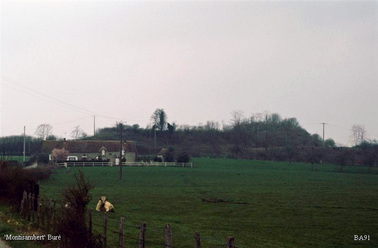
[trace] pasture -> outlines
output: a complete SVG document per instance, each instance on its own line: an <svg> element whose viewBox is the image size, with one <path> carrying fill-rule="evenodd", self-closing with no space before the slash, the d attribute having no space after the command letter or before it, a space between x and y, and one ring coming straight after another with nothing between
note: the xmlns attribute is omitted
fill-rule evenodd
<svg viewBox="0 0 378 248"><path fill-rule="evenodd" d="M7 161L16 161L21 164L24 162L23 160L23 156L16 156L6 155L2 155L1 157L0 155L0 160ZM25 161L27 161L30 159L30 156L25 156Z"/></svg>
<svg viewBox="0 0 378 248"><path fill-rule="evenodd" d="M93 198L89 206L94 209L100 196L105 195L115 208L115 213L108 213L108 247L116 247L118 243L118 230L120 217L125 217L125 247L138 247L139 227L142 221L147 221L147 247L164 247L164 224L171 224L174 247L195 247L194 231L199 230L202 239L201 243L202 247L226 247L227 236L235 236L235 247L378 247L378 178L377 167L368 172L368 168L346 167L343 173L338 172L338 165L316 165L314 168L308 164L238 160L194 158L195 168L135 167L123 167L123 180L119 181L119 167L94 167L82 168L86 177L96 186L91 192ZM71 168L71 174L64 174L65 169L59 169L49 180L41 182L41 195L59 200L63 187L74 182L73 173L81 168ZM98 212L94 212L94 230L101 234L102 217ZM354 241L354 235L370 235L370 241Z"/></svg>

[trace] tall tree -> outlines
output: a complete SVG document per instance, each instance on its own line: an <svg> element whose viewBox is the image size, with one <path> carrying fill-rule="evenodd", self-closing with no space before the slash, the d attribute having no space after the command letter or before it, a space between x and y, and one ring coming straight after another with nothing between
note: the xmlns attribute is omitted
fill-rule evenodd
<svg viewBox="0 0 378 248"><path fill-rule="evenodd" d="M356 146L362 143L366 138L366 131L364 126L362 125L356 124L352 126L352 130L351 139L354 145Z"/></svg>
<svg viewBox="0 0 378 248"><path fill-rule="evenodd" d="M242 111L240 110L236 110L232 112L231 111L232 119L231 121L234 128L237 127L239 127L242 123L244 119L244 116Z"/></svg>
<svg viewBox="0 0 378 248"><path fill-rule="evenodd" d="M71 137L74 139L78 139L84 136L86 136L86 135L82 129L81 130L80 126L76 126L72 132L71 133Z"/></svg>
<svg viewBox="0 0 378 248"><path fill-rule="evenodd" d="M153 125L157 127L160 131L164 131L167 127L167 116L164 110L165 109L156 109L151 117L151 118Z"/></svg>
<svg viewBox="0 0 378 248"><path fill-rule="evenodd" d="M47 123L43 124L40 124L37 128L35 132L35 135L44 140L46 140L46 138L52 134L52 126L50 124L46 124Z"/></svg>

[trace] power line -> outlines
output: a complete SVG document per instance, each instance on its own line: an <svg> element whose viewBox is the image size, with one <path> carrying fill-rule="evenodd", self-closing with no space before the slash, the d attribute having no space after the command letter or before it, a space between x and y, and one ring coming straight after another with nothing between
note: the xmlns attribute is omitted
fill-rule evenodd
<svg viewBox="0 0 378 248"><path fill-rule="evenodd" d="M78 112L94 114L94 112L75 105L70 103L65 102L61 100L50 96L44 93L37 91L36 90L29 87L23 85L13 80L8 78L3 75L1 75L2 79L2 84L12 88L18 90L22 91L28 94L43 100L45 100L59 104ZM8 81L6 82L3 81Z"/></svg>
<svg viewBox="0 0 378 248"><path fill-rule="evenodd" d="M2 79L1 83L4 85L23 92L43 100L46 100L65 107L75 111L78 112L88 114L93 116L94 115L98 117L106 118L110 119L119 120L120 118L100 114L95 112L76 105L61 100L46 94L38 91L34 89L23 85L18 82L3 75L1 75Z"/></svg>

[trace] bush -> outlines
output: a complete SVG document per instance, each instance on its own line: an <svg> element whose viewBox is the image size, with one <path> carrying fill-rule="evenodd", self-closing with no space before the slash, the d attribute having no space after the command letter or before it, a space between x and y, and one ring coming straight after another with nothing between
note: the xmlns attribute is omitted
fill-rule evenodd
<svg viewBox="0 0 378 248"><path fill-rule="evenodd" d="M47 179L52 173L51 167L38 168L30 169L24 169L19 166L13 166L6 162L2 161L0 164L0 197L3 201L7 201L9 203L14 207L18 208L20 203L23 196L23 192L26 191L35 195L38 196L39 192L38 180Z"/></svg>
<svg viewBox="0 0 378 248"><path fill-rule="evenodd" d="M80 169L79 175L75 174L76 184L68 187L64 190L62 197L62 207L61 214L58 219L57 224L57 232L62 234L66 239L67 237L68 247L75 247L79 248L86 247L93 247L92 237L88 238L85 217L87 206L91 199L90 190L94 188L94 187L89 181L85 179L84 174Z"/></svg>
<svg viewBox="0 0 378 248"><path fill-rule="evenodd" d="M42 153L37 156L37 161L40 163L48 164L49 162L49 154L47 153Z"/></svg>
<svg viewBox="0 0 378 248"><path fill-rule="evenodd" d="M169 147L166 152L165 151L164 158L165 162L173 162L175 161L174 156L175 158L175 151L173 147Z"/></svg>
<svg viewBox="0 0 378 248"><path fill-rule="evenodd" d="M177 159L177 162L182 163L186 163L190 161L190 157L189 156L186 152L181 152L183 153L180 153Z"/></svg>
<svg viewBox="0 0 378 248"><path fill-rule="evenodd" d="M142 155L144 156L139 156L137 157L137 161L145 161L147 162L152 161L154 160L154 156L148 155ZM139 152L139 147L138 150Z"/></svg>
<svg viewBox="0 0 378 248"><path fill-rule="evenodd" d="M155 157L153 161L156 162L162 162L162 158L160 157Z"/></svg>

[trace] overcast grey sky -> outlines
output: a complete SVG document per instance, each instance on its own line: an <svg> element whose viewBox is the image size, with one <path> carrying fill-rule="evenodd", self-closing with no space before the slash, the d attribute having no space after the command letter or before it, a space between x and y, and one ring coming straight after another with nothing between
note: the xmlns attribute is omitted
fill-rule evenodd
<svg viewBox="0 0 378 248"><path fill-rule="evenodd" d="M77 124L89 134L93 134L93 115L96 115L96 127L112 126L119 120L146 127L155 108L163 108L168 116L168 121L180 124L196 125L210 120L230 124L232 110L241 110L246 118L260 112L279 113L283 118L296 117L301 125L311 133L323 134L321 122L326 122L326 138L332 138L338 143L348 145L351 125L364 124L369 139L378 139L378 1L141 1L1 1L1 117L0 136L21 134L25 124L27 134L33 135L37 126L42 123L52 124L54 135L69 138L71 132Z"/></svg>

